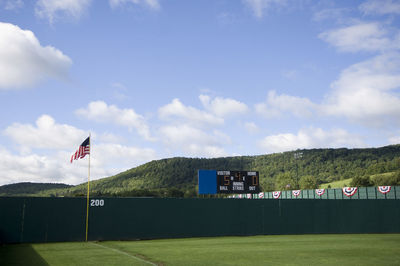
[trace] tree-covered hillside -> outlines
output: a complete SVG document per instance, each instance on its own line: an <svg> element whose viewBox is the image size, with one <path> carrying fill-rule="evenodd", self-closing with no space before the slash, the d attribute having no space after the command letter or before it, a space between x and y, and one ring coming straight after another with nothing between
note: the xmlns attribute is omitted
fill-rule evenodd
<svg viewBox="0 0 400 266"><path fill-rule="evenodd" d="M234 170L249 170L260 171L260 182L263 191L302 188L315 188L321 184L348 178L369 179L371 175L387 173L386 178L378 179L381 185L389 185L400 184L400 179L396 177L396 172L400 171L400 145L393 145L380 148L358 149L322 149L300 150L276 154L253 156L244 156L208 159L188 158L173 158L153 161L111 177L91 182L91 192L100 195L140 196L192 196L196 193L198 180L197 173L199 169ZM83 184L65 190L61 193L67 195L84 195L87 187Z"/></svg>
<svg viewBox="0 0 400 266"><path fill-rule="evenodd" d="M8 185L0 186L0 196L15 196L30 195L34 195L41 192L44 193L48 190L57 189L63 189L67 188L72 187L71 185L52 183L36 183L25 182L21 183L11 184Z"/></svg>
<svg viewBox="0 0 400 266"><path fill-rule="evenodd" d="M186 196L190 197L196 195L198 178L196 173L200 169L231 170L244 170L259 171L260 177L260 183L263 191L270 191L275 190L316 188L321 184L353 177L353 185L357 186L374 185L391 185L400 184L400 145L392 145L380 148L356 149L321 149L299 150L269 155L245 156L207 159L201 158L172 158L153 161L110 177L91 182L91 195L132 196L181 197ZM47 196L82 196L86 194L86 183L73 187L60 189L42 190L36 195Z"/></svg>

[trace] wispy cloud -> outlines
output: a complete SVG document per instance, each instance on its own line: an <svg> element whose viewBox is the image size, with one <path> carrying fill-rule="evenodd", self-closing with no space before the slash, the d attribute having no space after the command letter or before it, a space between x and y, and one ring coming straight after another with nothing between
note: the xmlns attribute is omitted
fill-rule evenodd
<svg viewBox="0 0 400 266"><path fill-rule="evenodd" d="M287 5L287 0L243 0L244 3L249 7L250 7L255 17L260 18L262 18L268 10L275 8L279 8Z"/></svg>
<svg viewBox="0 0 400 266"><path fill-rule="evenodd" d="M38 0L36 4L35 11L36 15L41 18L48 19L51 24L53 24L57 20L61 18L71 18L77 20L83 15L91 4L92 0Z"/></svg>
<svg viewBox="0 0 400 266"><path fill-rule="evenodd" d="M374 14L382 15L389 14L400 14L400 2L395 0L368 0L359 6L360 11L364 13L369 15Z"/></svg>
<svg viewBox="0 0 400 266"><path fill-rule="evenodd" d="M342 20L345 15L350 12L350 9L346 8L327 8L325 9L319 10L314 13L313 18L314 21L319 22L326 20L332 19L335 20Z"/></svg>
<svg viewBox="0 0 400 266"><path fill-rule="evenodd" d="M161 7L158 0L109 0L109 3L112 8L116 8L121 7L127 4L133 4L144 5L154 10L157 10L161 8Z"/></svg>
<svg viewBox="0 0 400 266"><path fill-rule="evenodd" d="M260 130L260 128L253 122L245 122L244 126L248 133L253 134L255 134L259 132Z"/></svg>
<svg viewBox="0 0 400 266"><path fill-rule="evenodd" d="M23 7L24 6L24 2L21 0L5 0L7 1L0 2L0 6L3 5L5 10L17 10Z"/></svg>
<svg viewBox="0 0 400 266"><path fill-rule="evenodd" d="M371 52L381 52L400 48L400 43L397 34L390 38L387 30L378 22L367 22L363 23L359 23L349 26L324 32L319 35L319 38L327 42L335 47L340 51L345 52L358 52L362 51Z"/></svg>

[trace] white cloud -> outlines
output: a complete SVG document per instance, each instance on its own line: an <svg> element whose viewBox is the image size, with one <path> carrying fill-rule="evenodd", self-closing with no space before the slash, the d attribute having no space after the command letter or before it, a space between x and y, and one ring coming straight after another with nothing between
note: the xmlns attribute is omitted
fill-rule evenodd
<svg viewBox="0 0 400 266"><path fill-rule="evenodd" d="M118 144L112 143L99 143L98 145L94 144L92 150L92 158L95 158L95 162L100 166L106 167L108 168L112 166L114 170L113 173L118 173L117 171L125 170L146 162L156 159L157 156L155 150L148 148L141 148L130 146L126 146Z"/></svg>
<svg viewBox="0 0 400 266"><path fill-rule="evenodd" d="M326 95L325 99L319 107L321 114L328 115L345 116L353 122L357 122L369 127L386 127L400 124L400 99L398 91L400 87L400 54L397 52L400 48L400 39L399 31L390 27L386 24L376 22L364 23L360 23L326 32L319 35L320 38L337 47L340 51L349 52L358 52L365 51L379 53L370 59L351 65L342 71L338 79L331 84L332 91ZM397 7L400 3L395 3L391 1L369 1L359 7L366 13L370 12L381 13L388 13L390 8L395 14Z"/></svg>
<svg viewBox="0 0 400 266"><path fill-rule="evenodd" d="M287 0L243 0L244 3L251 8L254 14L257 18L262 18L267 10L273 8L278 8L282 6L286 6L287 4Z"/></svg>
<svg viewBox="0 0 400 266"><path fill-rule="evenodd" d="M225 134L219 131L207 132L201 130L190 125L184 124L183 125L173 126L170 125L161 127L160 130L160 135L162 135L164 144L170 149L175 151L184 152L187 156L198 157L217 157L226 156L227 154L221 146L224 144L230 143L230 138Z"/></svg>
<svg viewBox="0 0 400 266"><path fill-rule="evenodd" d="M54 164L46 157L33 154L22 156L18 155L14 155L9 152L5 149L0 147L0 155L2 159L0 161L0 169L1 173L0 181L0 185L13 183L20 182L52 182L54 183L58 181L57 176L57 166ZM65 164L67 163L65 160Z"/></svg>
<svg viewBox="0 0 400 266"><path fill-rule="evenodd" d="M87 158L77 161L72 164L69 161L70 154L68 152L62 151L46 155L46 156L34 154L16 155L11 153L5 149L0 147L0 156L3 158L0 161L0 169L1 173L0 180L0 185L22 182L61 183L72 184L76 185L87 181L87 173L88 165ZM107 176L116 173L108 170L104 167L91 167L91 178L92 180ZM97 160L90 159L92 162Z"/></svg>
<svg viewBox="0 0 400 266"><path fill-rule="evenodd" d="M38 17L48 19L51 24L55 22L58 19L62 17L70 17L74 19L79 19L84 13L91 3L91 0L39 0L36 4L35 13Z"/></svg>
<svg viewBox="0 0 400 266"><path fill-rule="evenodd" d="M84 140L83 139L87 136L86 132L69 125L63 124L57 124L51 116L47 115L41 115L36 121L36 125L15 123L5 129L2 133L10 138L16 143L20 145L21 149L24 153L28 152L32 149L38 148L43 149L70 149L75 146L81 144L77 142Z"/></svg>
<svg viewBox="0 0 400 266"><path fill-rule="evenodd" d="M147 140L154 140L151 136L149 128L145 119L142 115L137 114L134 109L121 109L114 105L109 105L102 101L95 101L88 104L87 108L78 109L76 112L77 115L84 118L98 122L112 123L117 125L124 126L131 130L135 129L139 135L143 137Z"/></svg>
<svg viewBox="0 0 400 266"><path fill-rule="evenodd" d="M227 156L223 146L231 143L231 138L223 132L214 129L224 123L223 117L231 115L245 113L248 109L244 103L228 98L216 98L212 99L208 96L200 94L199 98L204 107L205 111L189 106L185 106L179 99L175 99L170 103L159 108L159 118L170 123L161 127L159 131L160 137L166 147L169 151L178 152L193 157L216 157Z"/></svg>
<svg viewBox="0 0 400 266"><path fill-rule="evenodd" d="M19 154L14 154L5 148L0 146L0 173L0 185L18 182L59 182L71 184L78 184L86 181L83 177L87 172L88 162L86 158L82 160L74 161L71 165L70 160L71 156L75 151L79 145L87 136L87 132L69 125L56 123L53 118L47 115L44 115L38 118L35 125L15 123L5 129L2 133L10 138L20 152ZM97 179L116 174L120 172L157 158L156 152L152 149L117 144L114 142L120 142L120 137L109 134L101 134L98 138L96 133L93 132L91 146L91 179Z"/></svg>
<svg viewBox="0 0 400 266"><path fill-rule="evenodd" d="M109 0L109 3L112 8L116 8L124 5L129 3L136 4L140 4L145 5L150 8L156 10L160 9L160 5L158 0Z"/></svg>
<svg viewBox="0 0 400 266"><path fill-rule="evenodd" d="M199 98L201 102L206 110L211 112L217 116L219 117L223 117L231 115L247 113L248 109L247 105L241 102L234 100L235 99L217 97L212 100L209 96L205 95L200 95Z"/></svg>
<svg viewBox="0 0 400 266"><path fill-rule="evenodd" d="M393 136L388 139L389 143L392 144L400 144L400 135L396 135L398 136Z"/></svg>
<svg viewBox="0 0 400 266"><path fill-rule="evenodd" d="M94 137L91 143L91 177L93 180L114 175L132 168L152 160L159 159L156 153L153 149L122 145L118 143L102 143ZM67 173L71 173L71 176L75 178L74 184L85 182L85 180L81 181L80 176L87 171L87 167L88 165L86 160L77 160L65 167ZM77 173L76 166L80 168L78 174ZM69 152L67 155L70 156Z"/></svg>
<svg viewBox="0 0 400 266"><path fill-rule="evenodd" d="M327 94L321 103L314 103L307 98L302 98L283 94L278 96L275 91L270 91L265 102L256 104L255 108L256 112L268 118L278 118L286 113L302 118L308 118L316 115L328 117L333 116L344 117L348 119L352 122L356 122L369 128L384 127L388 128L400 125L400 97L399 93L400 85L400 54L395 52L388 52L356 64L350 66L342 71L338 79L331 83L331 91Z"/></svg>
<svg viewBox="0 0 400 266"><path fill-rule="evenodd" d="M100 142L111 143L119 143L124 141L122 137L115 135L111 133L106 132L98 136L97 137Z"/></svg>
<svg viewBox="0 0 400 266"><path fill-rule="evenodd" d="M12 24L0 22L0 90L3 89L7 90L17 88L26 87L30 87L47 78L67 79L69 69L72 63L71 59L55 48L50 46L41 46L34 33L28 30L23 30L17 26Z"/></svg>
<svg viewBox="0 0 400 266"><path fill-rule="evenodd" d="M223 119L212 114L195 108L190 106L186 106L181 103L179 99L173 99L172 102L166 105L159 108L158 112L161 119L182 119L185 123L189 123L197 125L220 125L224 123Z"/></svg>
<svg viewBox="0 0 400 266"><path fill-rule="evenodd" d="M279 95L274 91L269 91L266 101L255 105L256 112L268 118L275 118L280 116L284 114L291 114L298 117L307 117L311 116L316 106L315 104L311 102L308 98L292 96L284 94Z"/></svg>
<svg viewBox="0 0 400 266"><path fill-rule="evenodd" d="M19 182L61 182L71 184L76 184L86 181L81 178L82 174L87 171L87 164L78 163L72 168L69 167L69 163L70 157L81 142L87 137L87 133L70 125L60 124L55 123L54 119L47 115L43 115L37 119L36 125L14 123L2 132L11 139L18 147L21 152L20 154L14 154L0 146L0 169L1 173L0 180L0 184L7 184ZM102 176L106 173L103 168L98 168L93 171L95 176ZM36 153L32 153L32 149L39 149L46 150L46 155L40 155Z"/></svg>
<svg viewBox="0 0 400 266"><path fill-rule="evenodd" d="M400 2L395 0L396 1L388 0L370 0L363 3L359 6L359 9L365 14L377 14L381 15L388 14L400 14Z"/></svg>
<svg viewBox="0 0 400 266"><path fill-rule="evenodd" d="M400 85L400 54L392 53L377 56L369 60L359 63L353 65L344 70L337 81L333 82L331 86L333 90L326 98L321 107L322 112L328 115L341 115L369 126L382 126L394 123L398 125L400 122L400 98L398 92Z"/></svg>
<svg viewBox="0 0 400 266"><path fill-rule="evenodd" d="M372 22L368 23L360 23L353 25L321 33L318 37L336 47L341 51L346 52L360 52L358 51L376 52L396 49L400 49L400 44L398 38L392 39L388 37L389 33L382 25L376 22Z"/></svg>
<svg viewBox="0 0 400 266"><path fill-rule="evenodd" d="M288 133L267 136L259 142L261 148L263 148L267 153L281 152L299 149L322 148L327 147L331 148L348 147L365 147L365 145L359 136L353 135L342 129L334 129L330 131L324 131L323 129L310 127L302 129L296 134Z"/></svg>
<svg viewBox="0 0 400 266"><path fill-rule="evenodd" d="M21 182L40 182L63 183L76 185L87 181L88 157L75 161L71 164L69 161L73 151L69 152L65 151L58 151L42 156L34 153L22 155L13 154L4 148L0 146L0 155L2 159L0 162L0 185ZM95 140L91 150L91 180L95 180L101 178L117 174L128 169L157 158L154 150L146 148L140 148L109 143L99 143ZM76 142L70 149L73 147L77 148L80 143Z"/></svg>

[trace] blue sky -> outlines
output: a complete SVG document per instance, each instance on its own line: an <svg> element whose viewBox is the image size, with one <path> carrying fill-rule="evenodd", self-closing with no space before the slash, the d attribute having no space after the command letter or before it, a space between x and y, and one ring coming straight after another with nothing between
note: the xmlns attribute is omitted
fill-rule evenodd
<svg viewBox="0 0 400 266"><path fill-rule="evenodd" d="M400 31L399 26L400 2L392 0L345 1L237 0L190 1L186 0L58 0L16 1L0 0L0 185L19 182L61 182L71 184L84 183L87 177L87 158L69 163L70 157L90 132L92 137L91 178L96 179L109 176L153 160L179 156L204 158L275 153L306 148L352 148L375 147L400 143Z"/></svg>

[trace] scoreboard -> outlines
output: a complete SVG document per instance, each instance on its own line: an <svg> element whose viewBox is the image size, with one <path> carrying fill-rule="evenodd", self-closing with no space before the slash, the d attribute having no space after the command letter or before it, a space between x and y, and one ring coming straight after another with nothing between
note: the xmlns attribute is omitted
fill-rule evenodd
<svg viewBox="0 0 400 266"><path fill-rule="evenodd" d="M217 193L237 193L235 194L244 193L259 193L259 177L258 172L250 171L217 171Z"/></svg>
<svg viewBox="0 0 400 266"><path fill-rule="evenodd" d="M259 173L256 171L237 171L215 170L199 170L199 194L215 194L220 193L229 194L227 193L236 194L259 193L260 190L259 185Z"/></svg>

